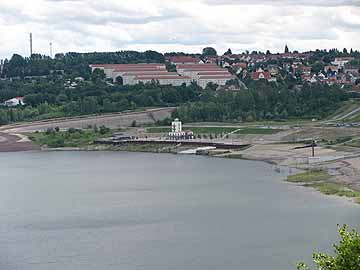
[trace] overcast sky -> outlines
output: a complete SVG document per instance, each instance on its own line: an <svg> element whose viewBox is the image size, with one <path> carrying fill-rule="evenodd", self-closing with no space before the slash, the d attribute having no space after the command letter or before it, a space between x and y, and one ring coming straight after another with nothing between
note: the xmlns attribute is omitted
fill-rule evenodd
<svg viewBox="0 0 360 270"><path fill-rule="evenodd" d="M283 51L286 42L291 50L307 50L319 48L349 48L360 49L360 0L16 0L6 1L0 0L0 59L18 53L25 56L29 55L29 33L33 32L33 41L34 53L49 54L49 43L53 42L53 53L73 51L83 52L94 51L110 51L128 49L141 51L151 49L163 52L170 51L200 52L204 46L214 46L220 54L230 47L235 53L247 50L270 50L274 52Z"/></svg>

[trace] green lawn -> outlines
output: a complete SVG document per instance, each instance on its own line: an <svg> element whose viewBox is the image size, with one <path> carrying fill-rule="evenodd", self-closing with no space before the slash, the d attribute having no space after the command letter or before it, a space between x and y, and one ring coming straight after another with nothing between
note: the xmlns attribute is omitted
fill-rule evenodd
<svg viewBox="0 0 360 270"><path fill-rule="evenodd" d="M167 133L171 132L171 128L167 127L149 127L151 128L146 128L146 132L149 133Z"/></svg>
<svg viewBox="0 0 360 270"><path fill-rule="evenodd" d="M248 127L250 128L244 128L236 132L235 134L262 134L264 135L275 134L284 130L279 129L261 128L254 128Z"/></svg>
<svg viewBox="0 0 360 270"><path fill-rule="evenodd" d="M330 178L330 177L327 172L326 172L322 170L317 170L319 171L309 171L302 173L297 174L288 176L287 179L288 182L297 183L309 183L319 181L324 181Z"/></svg>
<svg viewBox="0 0 360 270"><path fill-rule="evenodd" d="M350 189L344 185L343 184L335 183L323 182L319 182L321 183L310 183L305 185L305 186L312 187L327 195L334 195L351 198L356 198L356 202L359 202L360 196L360 192L355 191Z"/></svg>
<svg viewBox="0 0 360 270"><path fill-rule="evenodd" d="M336 183L332 182L328 182L325 180L329 180L331 176L325 171L321 170L313 170L294 175L288 176L287 181L294 183L300 183L304 186L314 188L324 194L329 195L333 195L350 198L354 200L355 202L360 204L360 192L353 190L344 184Z"/></svg>

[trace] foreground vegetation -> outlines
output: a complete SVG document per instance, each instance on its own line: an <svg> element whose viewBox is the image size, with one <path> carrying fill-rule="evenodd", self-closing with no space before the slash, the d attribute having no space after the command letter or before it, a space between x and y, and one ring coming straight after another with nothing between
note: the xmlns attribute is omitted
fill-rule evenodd
<svg viewBox="0 0 360 270"><path fill-rule="evenodd" d="M322 170L311 170L313 171L308 171L301 173L293 175L289 175L287 178L288 183L289 182L296 183L308 183L320 181L324 181L330 178L330 177L327 172L326 172Z"/></svg>
<svg viewBox="0 0 360 270"><path fill-rule="evenodd" d="M45 132L39 132L28 134L29 138L37 144L44 147L55 148L69 147L80 148L87 147L93 144L94 140L111 136L111 130L103 126L99 128L95 127L92 129L88 129L84 130L71 128L66 131L61 131L57 128L53 129L49 129Z"/></svg>
<svg viewBox="0 0 360 270"><path fill-rule="evenodd" d="M323 253L313 253L313 260L316 266L316 270L360 270L360 234L355 230L349 230L347 226L343 225L345 226L339 228L340 240L339 244L333 245L334 249L334 255L331 255ZM311 270L307 265L303 263L298 263L298 270Z"/></svg>
<svg viewBox="0 0 360 270"><path fill-rule="evenodd" d="M305 172L293 175L287 176L287 181L293 183L299 183L306 187L314 188L324 194L329 195L334 195L342 197L352 198L356 203L360 203L360 192L352 189L347 186L347 185L339 183L331 182L328 181L331 177L326 171L322 170L310 170Z"/></svg>

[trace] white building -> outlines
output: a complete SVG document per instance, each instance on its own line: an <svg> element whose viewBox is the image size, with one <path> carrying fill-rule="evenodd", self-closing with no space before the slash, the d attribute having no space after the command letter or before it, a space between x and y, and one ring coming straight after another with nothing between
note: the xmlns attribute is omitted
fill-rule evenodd
<svg viewBox="0 0 360 270"><path fill-rule="evenodd" d="M125 73L133 72L137 72L142 73L148 71L159 72L159 71L163 72L167 72L165 64L153 64L142 63L138 64L95 64L89 65L93 73L95 69L98 69L103 70L106 76L106 78L112 78L115 83L117 76L121 76Z"/></svg>
<svg viewBox="0 0 360 270"><path fill-rule="evenodd" d="M168 72L166 68L165 64L96 64L90 65L92 71L99 69L103 70L107 78L111 78L115 83L119 75L122 79L123 85L134 85L142 82L143 83L157 82L161 85L167 85L180 86L184 84L190 85L192 81L197 82L200 87L205 88L207 84L211 82L220 86L225 85L227 81L233 79L233 76L227 71L229 70L220 67L215 64L201 64L196 63L192 64L177 64L177 72Z"/></svg>
<svg viewBox="0 0 360 270"><path fill-rule="evenodd" d="M172 131L168 134L169 138L169 139L173 140L186 139L194 139L194 135L192 131L183 131L182 128L182 122L178 119L176 118L172 123L172 128L171 126Z"/></svg>
<svg viewBox="0 0 360 270"><path fill-rule="evenodd" d="M336 57L334 61L333 60L332 64L340 67L344 67L345 65L346 64L355 59L353 58L355 57Z"/></svg>
<svg viewBox="0 0 360 270"><path fill-rule="evenodd" d="M24 98L22 97L16 97L5 101L4 104L5 106L12 107L20 105L25 105L24 100Z"/></svg>
<svg viewBox="0 0 360 270"><path fill-rule="evenodd" d="M173 133L177 133L182 132L182 123L177 117L172 123L172 131Z"/></svg>
<svg viewBox="0 0 360 270"><path fill-rule="evenodd" d="M225 85L228 80L234 79L227 69L220 67L215 64L194 64L188 65L184 65L177 65L177 69L178 73L184 76L188 76L197 83L200 87L205 88L209 82L221 86Z"/></svg>
<svg viewBox="0 0 360 270"><path fill-rule="evenodd" d="M198 85L202 88L206 88L206 86L210 83L216 84L219 86L224 86L230 80L234 78L229 74L230 75L225 75L203 76L199 76L197 81Z"/></svg>
<svg viewBox="0 0 360 270"><path fill-rule="evenodd" d="M145 76L138 76L134 78L135 85L136 84L141 82L145 84L146 83L156 82L160 84L161 85L167 85L180 86L184 84L188 86L189 85L190 85L192 81L190 77L184 76L177 76L179 75L173 76L166 76L162 75L158 76L149 75Z"/></svg>

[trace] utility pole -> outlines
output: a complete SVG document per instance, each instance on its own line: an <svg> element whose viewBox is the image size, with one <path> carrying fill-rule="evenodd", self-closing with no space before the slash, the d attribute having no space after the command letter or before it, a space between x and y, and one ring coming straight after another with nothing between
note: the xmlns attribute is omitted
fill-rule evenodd
<svg viewBox="0 0 360 270"><path fill-rule="evenodd" d="M316 143L314 139L312 142L312 157L315 157L315 149Z"/></svg>

